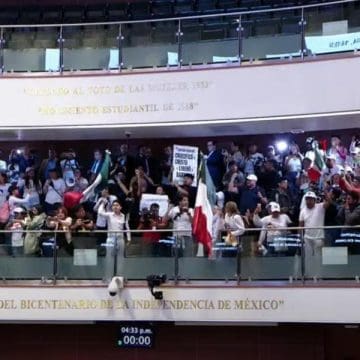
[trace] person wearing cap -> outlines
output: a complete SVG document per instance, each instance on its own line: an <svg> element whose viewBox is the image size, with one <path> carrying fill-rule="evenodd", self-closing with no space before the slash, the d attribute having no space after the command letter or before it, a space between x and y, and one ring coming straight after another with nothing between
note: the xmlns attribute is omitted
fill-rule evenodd
<svg viewBox="0 0 360 360"><path fill-rule="evenodd" d="M305 202L305 206L301 209L299 217L299 227L304 227L305 256L306 262L314 264L316 268L314 276L318 276L321 254L321 250L324 244L325 235L324 230L325 213L330 203L326 194L325 201L317 204L317 197L315 193L309 190L304 196ZM313 260L315 256L315 264ZM305 228L309 227L309 229Z"/></svg>
<svg viewBox="0 0 360 360"><path fill-rule="evenodd" d="M322 171L321 177L320 180L320 188L323 189L329 184L331 183L331 178L333 175L341 173L341 169L339 165L336 165L336 156L332 154L327 154L326 156L326 160L325 164L326 166Z"/></svg>
<svg viewBox="0 0 360 360"><path fill-rule="evenodd" d="M25 233L24 230L27 224L26 221L27 212L25 208L18 206L13 209L13 217L6 226L6 229L11 231L11 255L15 257L24 255L24 237Z"/></svg>
<svg viewBox="0 0 360 360"><path fill-rule="evenodd" d="M239 206L240 212L244 216L248 211L253 212L259 203L263 205L266 205L268 201L265 195L264 190L257 186L257 181L258 179L256 175L251 174L246 177L246 185L242 188L240 196Z"/></svg>
<svg viewBox="0 0 360 360"><path fill-rule="evenodd" d="M350 150L348 158L347 156L346 165L348 166L352 169L360 168L360 146L356 146L358 147L350 147Z"/></svg>
<svg viewBox="0 0 360 360"><path fill-rule="evenodd" d="M262 228L259 238L258 243L258 247L262 248L266 242L271 252L279 252L282 250L276 243L276 239L280 236L285 236L288 232L286 229L292 222L287 214L282 214L280 206L277 202L271 202L269 208L271 214L260 219L259 215L261 211L261 207L259 206L255 209L254 214L253 221L255 226Z"/></svg>

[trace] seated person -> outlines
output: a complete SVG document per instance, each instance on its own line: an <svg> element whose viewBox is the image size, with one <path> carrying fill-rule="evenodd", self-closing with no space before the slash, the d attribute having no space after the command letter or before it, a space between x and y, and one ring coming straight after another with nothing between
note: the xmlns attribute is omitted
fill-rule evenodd
<svg viewBox="0 0 360 360"><path fill-rule="evenodd" d="M73 215L73 219L72 224L70 227L71 233L72 231L73 236L77 236L78 234L82 232L86 232L90 231L94 229L94 223L92 219L89 214L87 214L83 206L84 205L78 204L80 205L75 206L72 211Z"/></svg>

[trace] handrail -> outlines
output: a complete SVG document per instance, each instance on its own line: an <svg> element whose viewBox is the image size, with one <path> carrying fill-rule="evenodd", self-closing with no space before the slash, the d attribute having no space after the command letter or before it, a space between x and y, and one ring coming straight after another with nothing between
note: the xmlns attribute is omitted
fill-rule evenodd
<svg viewBox="0 0 360 360"><path fill-rule="evenodd" d="M345 225L337 225L335 226L328 226L306 227L281 227L273 229L255 228L245 228L245 232L250 232L273 231L296 231L316 229L323 229L321 230L333 229L360 230L360 225L351 226ZM99 230L85 231L80 233L85 236L90 234L99 233L99 234L106 233L116 234L137 233L167 233L171 232L176 234L177 233L182 233L189 232L192 230L180 230L168 228L169 229L146 229L114 230ZM79 232L74 231L58 230L51 230L47 229L43 230L19 230L0 230L0 234L5 233L5 234L10 233L20 232L27 233L41 233L45 234L48 233L52 234L57 233L67 233L69 232L73 234L75 233L79 234Z"/></svg>
<svg viewBox="0 0 360 360"><path fill-rule="evenodd" d="M76 23L66 23L44 24L22 24L12 25L0 24L0 28L6 29L19 28L33 28L56 27L92 26L111 25L118 25L129 24L158 22L177 21L193 19L202 19L218 17L230 17L254 14L259 14L285 11L290 10L294 10L315 8L356 2L360 0L337 0L326 3L321 3L305 5L301 5L286 7L252 10L224 13L218 13L202 15L180 16L167 18L155 19L128 20L104 22Z"/></svg>

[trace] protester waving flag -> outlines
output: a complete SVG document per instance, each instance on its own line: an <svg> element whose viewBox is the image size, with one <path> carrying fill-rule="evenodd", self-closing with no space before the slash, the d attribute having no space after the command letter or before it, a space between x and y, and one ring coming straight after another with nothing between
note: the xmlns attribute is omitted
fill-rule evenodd
<svg viewBox="0 0 360 360"><path fill-rule="evenodd" d="M99 185L106 186L108 180L109 172L111 164L110 151L106 150L105 153L105 157L103 162L101 166L101 169L99 173L96 177L93 183L88 186L82 193L71 191L64 193L64 205L67 209L71 209L80 203L85 202L94 194L95 190Z"/></svg>

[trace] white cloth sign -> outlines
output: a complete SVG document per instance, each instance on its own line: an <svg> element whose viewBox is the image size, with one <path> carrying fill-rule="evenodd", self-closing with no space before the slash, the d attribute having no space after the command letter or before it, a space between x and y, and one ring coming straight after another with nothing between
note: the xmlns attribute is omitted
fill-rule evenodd
<svg viewBox="0 0 360 360"><path fill-rule="evenodd" d="M169 201L169 199L167 195L146 194L142 194L141 200L140 203L140 210L141 212L144 208L149 210L151 205L155 203L159 205L159 216L162 216L161 217L165 215L168 209Z"/></svg>
<svg viewBox="0 0 360 360"><path fill-rule="evenodd" d="M194 176L193 186L196 186L197 182L198 158L198 148L189 146L174 145L173 150L173 173L172 180L182 185L183 179L184 174L190 174Z"/></svg>
<svg viewBox="0 0 360 360"><path fill-rule="evenodd" d="M305 36L306 48L315 54L330 53L337 52L350 51L360 49L360 32L354 32L356 33L351 33L335 35L321 36Z"/></svg>

